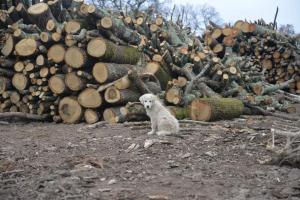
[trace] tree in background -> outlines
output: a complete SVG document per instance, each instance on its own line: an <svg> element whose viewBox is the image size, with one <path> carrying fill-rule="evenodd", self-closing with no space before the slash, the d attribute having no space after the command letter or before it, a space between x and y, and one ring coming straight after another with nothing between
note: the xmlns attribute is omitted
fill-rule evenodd
<svg viewBox="0 0 300 200"><path fill-rule="evenodd" d="M295 30L293 25L289 24L285 24L287 25L280 25L279 29L277 30L280 32L288 35L292 35L295 34Z"/></svg>
<svg viewBox="0 0 300 200"><path fill-rule="evenodd" d="M156 12L160 11L162 6L167 3L167 0L121 0L90 0L92 3L100 8L110 8L110 9L123 11L127 13L127 12L131 12L136 13L136 12L148 9L150 7L155 12Z"/></svg>
<svg viewBox="0 0 300 200"><path fill-rule="evenodd" d="M165 19L169 20L170 19L175 22L180 26L190 27L194 31L198 33L202 32L209 23L211 21L217 24L221 24L222 20L219 15L215 8L206 4L200 5L195 6L190 4L182 5L174 5L171 0L110 0L90 0L92 3L101 8L110 8L113 10L120 10L126 13L130 13L131 12L136 13L143 10L151 10L151 14L157 14L162 15Z"/></svg>
<svg viewBox="0 0 300 200"><path fill-rule="evenodd" d="M176 21L176 23L182 26L187 26L191 28L194 31L198 33L202 32L209 24L211 22L216 23L214 24L220 25L222 24L222 20L219 15L219 14L214 7L210 6L207 4L199 5L195 5L187 4L185 5L181 5L177 6L176 4L170 15L170 18L175 21Z"/></svg>

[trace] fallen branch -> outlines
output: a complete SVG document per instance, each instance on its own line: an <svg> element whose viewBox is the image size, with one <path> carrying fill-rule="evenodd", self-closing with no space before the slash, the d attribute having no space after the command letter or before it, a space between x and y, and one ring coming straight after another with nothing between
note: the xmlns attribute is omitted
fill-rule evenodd
<svg viewBox="0 0 300 200"><path fill-rule="evenodd" d="M49 115L39 115L26 113L16 112L8 112L4 113L0 113L0 119L3 120L9 120L13 119L16 120L16 119L32 121L49 121Z"/></svg>

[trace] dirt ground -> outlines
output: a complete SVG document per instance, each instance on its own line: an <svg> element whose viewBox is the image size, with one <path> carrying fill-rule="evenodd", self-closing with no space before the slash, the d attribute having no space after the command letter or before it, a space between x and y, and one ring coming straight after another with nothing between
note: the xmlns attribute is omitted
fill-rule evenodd
<svg viewBox="0 0 300 200"><path fill-rule="evenodd" d="M149 136L144 133L150 130L143 127L132 127L123 124L113 125L104 124L100 127L92 129L83 124L71 125L48 123L13 123L0 125L0 199L6 200L13 199L31 200L36 199L90 199L115 200L144 199L161 200L170 199L187 200L191 199L208 200L240 200L247 199L251 200L286 199L295 200L300 198L300 169L283 166L278 166L265 164L271 157L272 153L266 147L271 138L270 131L272 124L279 125L300 126L296 123L271 117L250 116L229 121L222 121L206 125L182 125L184 137L167 137ZM278 136L276 146L284 145L285 138ZM147 148L143 148L145 142L154 141L155 143Z"/></svg>

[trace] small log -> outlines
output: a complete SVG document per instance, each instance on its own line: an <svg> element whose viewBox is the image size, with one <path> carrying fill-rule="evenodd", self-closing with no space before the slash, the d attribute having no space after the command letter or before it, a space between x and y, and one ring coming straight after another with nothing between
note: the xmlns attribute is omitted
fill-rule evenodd
<svg viewBox="0 0 300 200"><path fill-rule="evenodd" d="M85 121L89 124L93 124L99 121L99 114L96 110L90 109L86 109L84 113L84 117Z"/></svg>
<svg viewBox="0 0 300 200"><path fill-rule="evenodd" d="M67 73L65 76L65 83L68 88L73 91L79 91L83 89L84 87L85 89L86 81L86 80L78 76L75 72L70 72L72 73Z"/></svg>
<svg viewBox="0 0 300 200"><path fill-rule="evenodd" d="M113 104L125 104L129 102L135 102L139 100L140 94L134 91L128 89L120 90L113 86L108 88L107 88L104 94L104 99L105 97L106 102Z"/></svg>
<svg viewBox="0 0 300 200"><path fill-rule="evenodd" d="M48 85L51 91L55 94L66 94L68 90L65 83L65 75L61 74L57 74L51 77L50 78L48 82Z"/></svg>
<svg viewBox="0 0 300 200"><path fill-rule="evenodd" d="M19 73L15 73L12 79L12 85L17 89L20 91L21 91L25 90L28 86L29 82L28 84L28 78L23 74Z"/></svg>
<svg viewBox="0 0 300 200"><path fill-rule="evenodd" d="M289 85L294 82L296 81L293 79L291 79L285 82L274 85L267 86L263 88L262 95L265 95L275 91L284 89L289 88Z"/></svg>
<svg viewBox="0 0 300 200"><path fill-rule="evenodd" d="M112 124L125 122L125 116L121 113L120 109L122 108L120 107L113 107L105 109L103 113L103 117L106 122L112 123Z"/></svg>
<svg viewBox="0 0 300 200"><path fill-rule="evenodd" d="M13 53L14 47L14 42L13 38L11 34L6 33L4 37L5 37L5 41L4 45L1 50L1 52L4 56L8 56L11 55L12 51Z"/></svg>
<svg viewBox="0 0 300 200"><path fill-rule="evenodd" d="M6 91L10 89L12 85L11 82L11 80L5 77L1 76L0 77L0 94L2 94Z"/></svg>
<svg viewBox="0 0 300 200"><path fill-rule="evenodd" d="M102 102L102 98L100 94L96 89L91 88L87 88L81 92L78 97L78 103L82 106L86 108L97 108L101 106Z"/></svg>
<svg viewBox="0 0 300 200"><path fill-rule="evenodd" d="M168 83L168 82L172 80L172 78L171 74L170 74L164 70L160 63L156 62L148 62L145 68L145 72L148 73L155 75L159 81L162 89L165 89Z"/></svg>
<svg viewBox="0 0 300 200"><path fill-rule="evenodd" d="M182 102L183 98L183 92L182 88L176 85L173 85L173 86L167 89L166 88L165 96L165 100L169 103L173 104L174 105L178 105Z"/></svg>

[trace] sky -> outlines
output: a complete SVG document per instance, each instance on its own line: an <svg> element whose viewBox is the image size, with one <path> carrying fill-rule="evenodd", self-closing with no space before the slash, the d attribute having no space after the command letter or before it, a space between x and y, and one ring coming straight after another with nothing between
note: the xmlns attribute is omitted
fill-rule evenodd
<svg viewBox="0 0 300 200"><path fill-rule="evenodd" d="M173 0L173 3L180 4L191 4L195 5L200 4L207 4L216 8L224 22L226 23L230 22L231 24L240 19L254 20L262 18L267 22L273 22L277 5L279 8L279 12L277 18L277 24L290 24L294 25L295 31L296 33L300 33L300 0Z"/></svg>

